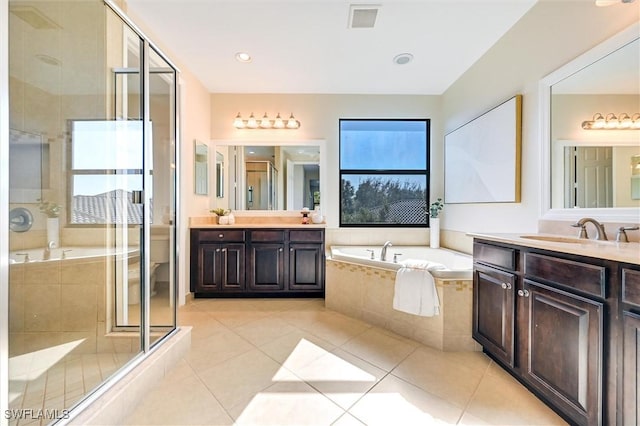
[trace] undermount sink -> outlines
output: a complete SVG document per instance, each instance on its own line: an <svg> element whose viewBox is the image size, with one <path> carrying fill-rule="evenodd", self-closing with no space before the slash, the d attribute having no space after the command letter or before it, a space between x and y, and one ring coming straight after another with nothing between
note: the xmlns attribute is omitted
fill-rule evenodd
<svg viewBox="0 0 640 426"><path fill-rule="evenodd" d="M595 240L580 238L560 236L544 235L523 235L519 238L541 241L560 243L581 244L595 244L612 243L609 241Z"/></svg>

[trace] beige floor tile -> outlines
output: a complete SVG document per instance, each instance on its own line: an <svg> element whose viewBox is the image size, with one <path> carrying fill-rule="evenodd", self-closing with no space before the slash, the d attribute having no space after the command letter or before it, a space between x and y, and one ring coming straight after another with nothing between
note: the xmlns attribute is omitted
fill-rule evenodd
<svg viewBox="0 0 640 426"><path fill-rule="evenodd" d="M223 310L215 312L211 312L211 315L218 321L232 330L250 322L255 321L267 317L270 313L265 311L245 310Z"/></svg>
<svg viewBox="0 0 640 426"><path fill-rule="evenodd" d="M234 331L256 346L264 345L275 339L283 336L297 330L287 322L279 318L268 316L242 325L234 329Z"/></svg>
<svg viewBox="0 0 640 426"><path fill-rule="evenodd" d="M462 409L458 407L392 375L388 375L349 410L349 413L366 425L373 426L379 425L383 426L394 425L412 426L441 425L455 424L460 417Z"/></svg>
<svg viewBox="0 0 640 426"><path fill-rule="evenodd" d="M333 344L339 346L370 328L370 325L362 321L329 311L325 311L320 314L317 320L308 325L304 324L300 327Z"/></svg>
<svg viewBox="0 0 640 426"><path fill-rule="evenodd" d="M322 426L330 425L345 412L324 396L305 383L299 382L282 382L273 385L255 395L248 404L234 407L231 411L236 420L236 425L258 425L291 426L314 425Z"/></svg>
<svg viewBox="0 0 640 426"><path fill-rule="evenodd" d="M206 370L220 363L230 359L256 348L244 339L233 332L228 330L223 330L214 333L206 338L192 340L191 349L185 358L194 370L201 372Z"/></svg>
<svg viewBox="0 0 640 426"><path fill-rule="evenodd" d="M281 380L296 381L296 377L259 350L254 349L217 365L199 374L201 379L223 406L228 409L242 403L247 403L254 395Z"/></svg>
<svg viewBox="0 0 640 426"><path fill-rule="evenodd" d="M385 371L341 349L337 349L332 353L328 353L300 369L292 370L296 376L308 383L327 397L344 409L348 409L387 374Z"/></svg>
<svg viewBox="0 0 640 426"><path fill-rule="evenodd" d="M397 338L376 328L371 328L342 345L341 348L378 367L386 371L390 371L415 350L418 345L403 338Z"/></svg>
<svg viewBox="0 0 640 426"><path fill-rule="evenodd" d="M477 388L486 369L471 368L445 353L428 347L419 347L392 371L392 374L409 382L460 407L465 407Z"/></svg>
<svg viewBox="0 0 640 426"><path fill-rule="evenodd" d="M178 381L169 382L165 381L161 382L151 393L146 396L136 410L126 420L125 425L232 425L233 421L219 403L202 383L195 374Z"/></svg>
<svg viewBox="0 0 640 426"><path fill-rule="evenodd" d="M276 361L282 364L287 368L291 370L303 367L318 358L335 349L335 345L325 341L308 332L299 330L293 332L272 341L260 347L262 351Z"/></svg>
<svg viewBox="0 0 640 426"><path fill-rule="evenodd" d="M513 426L522 425L532 426L537 425L563 425L567 424L562 419L523 386L510 376L498 377L485 374L478 389L468 406L465 413L494 425L509 425Z"/></svg>
<svg viewBox="0 0 640 426"><path fill-rule="evenodd" d="M363 423L348 413L345 413L344 415L340 417L337 421L332 424L331 426L365 426L364 423Z"/></svg>

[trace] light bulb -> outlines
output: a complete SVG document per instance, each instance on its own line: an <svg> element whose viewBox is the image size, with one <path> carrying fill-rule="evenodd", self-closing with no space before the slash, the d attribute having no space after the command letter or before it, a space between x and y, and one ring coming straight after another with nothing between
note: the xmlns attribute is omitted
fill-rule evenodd
<svg viewBox="0 0 640 426"><path fill-rule="evenodd" d="M297 129L300 125L300 124L295 118L292 113L290 116L290 117L287 122L286 127L290 129Z"/></svg>
<svg viewBox="0 0 640 426"><path fill-rule="evenodd" d="M260 127L264 129L272 128L271 127L271 123L268 117L266 111L263 117L260 122Z"/></svg>
<svg viewBox="0 0 640 426"><path fill-rule="evenodd" d="M240 113L238 113L233 123L234 127L238 129L241 129L245 127L245 125L244 121L243 121Z"/></svg>
<svg viewBox="0 0 640 426"><path fill-rule="evenodd" d="M283 129L285 126L284 122L281 117L279 113L278 113L274 121L273 126L274 128L279 129Z"/></svg>
<svg viewBox="0 0 640 426"><path fill-rule="evenodd" d="M258 125L257 121L254 116L252 112L246 124L246 126L249 128L254 129L258 127Z"/></svg>

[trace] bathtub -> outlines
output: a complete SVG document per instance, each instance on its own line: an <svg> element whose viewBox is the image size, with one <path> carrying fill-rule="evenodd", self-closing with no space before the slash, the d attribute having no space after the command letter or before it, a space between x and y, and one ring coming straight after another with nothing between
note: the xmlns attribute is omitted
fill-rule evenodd
<svg viewBox="0 0 640 426"><path fill-rule="evenodd" d="M432 271L432 275L437 278L444 279L467 280L472 278L473 262L472 256L451 250L440 248L436 249L425 246L390 246L387 250L387 261L380 260L381 246L332 246L330 256L333 260L346 262L396 271L402 267L402 261L411 259L424 260L443 264L447 269ZM397 263L392 262L396 253ZM369 250L373 250L373 260Z"/></svg>
<svg viewBox="0 0 640 426"><path fill-rule="evenodd" d="M49 259L44 259L45 248L17 250L10 252L9 264L21 263L25 263L25 254L28 255L28 260L26 263L32 262L53 261L64 259L86 259L96 257L101 257L118 254L124 254L120 248L106 247L73 246L63 247L51 249ZM138 247L130 249L127 253L128 256L138 253Z"/></svg>

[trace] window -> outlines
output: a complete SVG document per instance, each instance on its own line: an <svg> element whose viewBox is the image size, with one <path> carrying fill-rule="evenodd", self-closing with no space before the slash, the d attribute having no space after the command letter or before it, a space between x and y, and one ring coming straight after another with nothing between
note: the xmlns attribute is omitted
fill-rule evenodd
<svg viewBox="0 0 640 426"><path fill-rule="evenodd" d="M384 120L340 119L340 226L381 226L423 227L428 224L426 210L429 191L428 166L429 140L429 120Z"/></svg>
<svg viewBox="0 0 640 426"><path fill-rule="evenodd" d="M141 224L143 220L142 204L133 202L133 191L141 191L143 187L143 153L142 146L143 136L142 121L134 120L110 121L71 121L70 180L71 195L70 199L69 224Z"/></svg>

